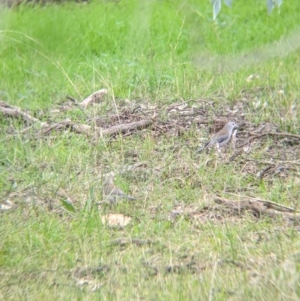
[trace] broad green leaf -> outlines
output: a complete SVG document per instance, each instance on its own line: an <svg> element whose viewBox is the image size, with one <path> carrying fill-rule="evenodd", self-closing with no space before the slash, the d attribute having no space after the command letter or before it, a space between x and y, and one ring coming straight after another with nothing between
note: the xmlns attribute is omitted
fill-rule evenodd
<svg viewBox="0 0 300 301"><path fill-rule="evenodd" d="M231 7L232 3L232 0L224 0L225 4L229 7Z"/></svg>
<svg viewBox="0 0 300 301"><path fill-rule="evenodd" d="M213 20L215 20L221 9L221 0L215 0L213 4Z"/></svg>
<svg viewBox="0 0 300 301"><path fill-rule="evenodd" d="M267 0L267 7L268 13L269 15L272 11L274 7L274 1L272 0Z"/></svg>
<svg viewBox="0 0 300 301"><path fill-rule="evenodd" d="M61 202L64 208L69 211L71 212L75 212L76 211L74 206L73 205L73 204L66 200L63 200L62 198Z"/></svg>

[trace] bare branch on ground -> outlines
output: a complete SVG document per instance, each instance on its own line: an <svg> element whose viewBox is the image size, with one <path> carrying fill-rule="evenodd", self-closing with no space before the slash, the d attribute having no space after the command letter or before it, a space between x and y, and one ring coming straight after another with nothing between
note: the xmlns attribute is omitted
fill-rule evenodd
<svg viewBox="0 0 300 301"><path fill-rule="evenodd" d="M25 112L20 108L16 106L13 106L8 104L3 101L0 101L0 112L2 112L4 116L5 115L10 116L16 118L21 118L26 121L32 124L34 123L38 123L42 126L46 125L46 123L42 122L38 119L33 117L29 114Z"/></svg>
<svg viewBox="0 0 300 301"><path fill-rule="evenodd" d="M99 103L108 92L106 89L101 89L93 93L86 98L81 102L78 104L85 108L92 104Z"/></svg>
<svg viewBox="0 0 300 301"><path fill-rule="evenodd" d="M249 199L247 200L235 200L227 199L223 197L219 196L214 196L215 203L220 203L233 210L240 212L244 210L251 210L257 214L264 215L268 216L272 218L281 217L287 219L291 221L300 221L300 213L297 212L292 208L277 204L272 202L259 199L244 197Z"/></svg>

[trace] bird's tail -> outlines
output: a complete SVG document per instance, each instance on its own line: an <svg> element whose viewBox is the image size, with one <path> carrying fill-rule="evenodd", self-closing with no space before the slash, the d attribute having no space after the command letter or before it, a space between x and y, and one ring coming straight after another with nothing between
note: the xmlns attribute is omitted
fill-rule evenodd
<svg viewBox="0 0 300 301"><path fill-rule="evenodd" d="M124 197L128 199L129 200L135 200L137 199L131 196L125 195Z"/></svg>
<svg viewBox="0 0 300 301"><path fill-rule="evenodd" d="M204 151L205 147L206 146L201 146L203 147L199 147L196 151L196 153L200 153Z"/></svg>

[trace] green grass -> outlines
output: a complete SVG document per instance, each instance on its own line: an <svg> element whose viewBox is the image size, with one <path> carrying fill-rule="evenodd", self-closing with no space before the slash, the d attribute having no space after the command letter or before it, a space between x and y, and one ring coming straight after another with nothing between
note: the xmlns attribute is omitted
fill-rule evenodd
<svg viewBox="0 0 300 301"><path fill-rule="evenodd" d="M265 199L292 207L298 207L300 185L298 164L291 165L286 177L274 176L260 180L255 175L266 167L262 161L281 161L286 150L288 160L300 162L298 147L278 142L272 136L253 146L252 152L244 157L261 162L255 165L242 159L228 164L220 163L214 154L195 155L194 150L200 145L200 138L208 138L215 117L228 116L228 110L241 105L239 120L246 120L245 132L250 125L274 124L279 130L300 134L299 50L290 51L297 38L275 45L281 38L290 37L299 27L300 2L295 0L285 1L279 11L275 10L269 17L266 12L265 1L235 1L231 10L224 6L216 22L212 22L212 11L209 1L111 1L93 2L87 5L75 3L29 7L24 6L11 10L3 7L0 12L0 100L21 107L42 120L58 121L67 118L79 123L87 123L87 118L121 112L127 98L133 106L149 104L160 106L159 120L167 120L165 106L177 102L201 99L215 104L205 106L205 115L212 123L198 127L195 122L179 136L163 135L156 137L149 128L127 137L101 138L95 142L88 137L67 131L54 133L37 139L35 128L23 134L24 122L0 116L0 204L9 198L16 205L13 209L0 212L0 299L7 300L232 300L299 300L299 236L297 227L280 219L257 218L248 213L238 216L216 208L212 195L230 192ZM102 175L110 171L117 172L116 184L139 199L134 203L126 202L113 206L96 206L102 199ZM108 96L100 106L83 111L79 108L55 114L49 111L65 101L67 94L79 100L101 88L108 88ZM132 217L131 223L123 229L110 228L102 224L101 215L119 213ZM151 240L148 244L138 245L132 242L124 246L113 243L116 238ZM76 213L69 212L60 201L67 198L60 191L65 191L73 202ZM125 167L142 161L146 167L127 172ZM176 209L186 212L173 220L171 214ZM191 101L187 105L201 108L202 103ZM90 285L80 285L78 280L86 280ZM222 71L218 65L219 59L223 61ZM102 286L93 292L94 284ZM99 267L97 271L84 269ZM246 81L253 74L253 80Z"/></svg>
<svg viewBox="0 0 300 301"><path fill-rule="evenodd" d="M121 3L93 3L89 5L72 4L54 5L29 9L22 7L14 11L2 10L1 52L5 59L2 63L1 78L5 79L1 83L2 98L29 108L46 107L61 100L67 93L79 98L100 87L109 88L111 94L123 98L151 99L152 101L173 100L181 97L188 98L201 96L206 97L219 92L232 99L236 99L245 85L245 79L254 69L250 67L235 73L224 76L209 70L201 70L202 61L196 60L204 53L208 53L209 57L215 55L236 55L265 46L296 29L298 25L296 21L299 5L295 0L282 6L280 15L276 11L270 16L266 15L264 3L258 0L254 3L236 3L231 10L224 8L217 24L211 21L211 5L188 2L183 4L178 1L168 2L153 2L142 4L138 1L128 1ZM294 93L287 87L298 85L298 79L288 75L299 58L294 56L266 62L262 56L262 62L255 67L256 73L266 78L268 85L277 88L284 88L286 93ZM30 55L35 60L27 60Z"/></svg>

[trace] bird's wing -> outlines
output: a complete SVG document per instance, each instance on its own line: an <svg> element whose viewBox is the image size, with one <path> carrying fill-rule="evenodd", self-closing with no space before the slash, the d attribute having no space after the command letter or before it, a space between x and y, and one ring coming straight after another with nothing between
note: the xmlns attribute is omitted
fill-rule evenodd
<svg viewBox="0 0 300 301"><path fill-rule="evenodd" d="M134 198L125 194L122 190L116 187L115 188L112 193L114 195L120 197L134 200Z"/></svg>
<svg viewBox="0 0 300 301"><path fill-rule="evenodd" d="M125 198L129 199L130 200L135 200L137 199L131 196L126 195Z"/></svg>
<svg viewBox="0 0 300 301"><path fill-rule="evenodd" d="M222 145L222 143L226 142L228 139L229 141L229 139L228 135L222 135L216 138L216 142L221 145Z"/></svg>
<svg viewBox="0 0 300 301"><path fill-rule="evenodd" d="M114 190L114 194L121 197L126 197L126 194L121 190L117 188Z"/></svg>

